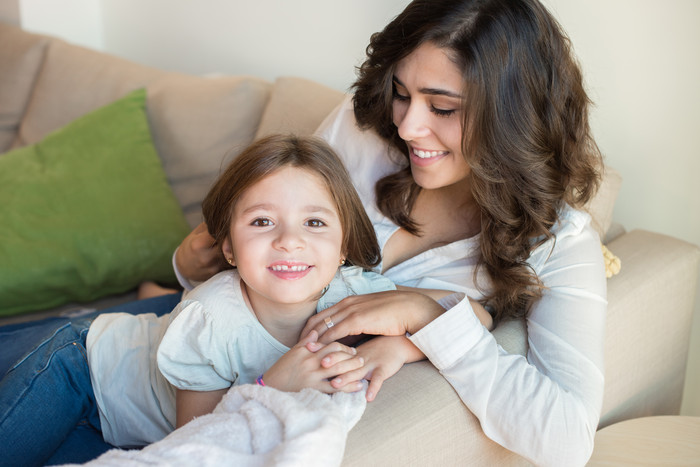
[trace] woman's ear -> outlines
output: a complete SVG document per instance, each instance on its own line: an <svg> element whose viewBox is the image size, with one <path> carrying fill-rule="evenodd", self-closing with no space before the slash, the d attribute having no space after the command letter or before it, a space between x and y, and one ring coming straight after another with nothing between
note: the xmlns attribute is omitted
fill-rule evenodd
<svg viewBox="0 0 700 467"><path fill-rule="evenodd" d="M229 237L226 237L221 246L222 252L226 260L230 265L234 267L236 266L235 261L235 257L233 253L231 241Z"/></svg>

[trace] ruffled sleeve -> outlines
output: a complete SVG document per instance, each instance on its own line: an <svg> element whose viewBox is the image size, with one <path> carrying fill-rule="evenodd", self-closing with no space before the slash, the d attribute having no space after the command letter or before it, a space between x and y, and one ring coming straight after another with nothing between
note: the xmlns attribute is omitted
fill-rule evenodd
<svg viewBox="0 0 700 467"><path fill-rule="evenodd" d="M217 332L215 320L205 311L200 302L184 300L173 312L174 316L158 348L157 357L158 368L166 379L178 389L203 391L209 391L227 388L234 384L238 376L232 369L227 352L228 344L222 339L221 332Z"/></svg>

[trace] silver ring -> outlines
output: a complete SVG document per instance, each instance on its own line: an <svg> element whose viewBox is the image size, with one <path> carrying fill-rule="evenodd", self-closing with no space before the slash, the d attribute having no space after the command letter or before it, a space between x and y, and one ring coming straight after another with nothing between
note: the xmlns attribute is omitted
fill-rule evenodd
<svg viewBox="0 0 700 467"><path fill-rule="evenodd" d="M324 320L324 322L328 329L332 328L335 325L331 318L332 317L326 317Z"/></svg>

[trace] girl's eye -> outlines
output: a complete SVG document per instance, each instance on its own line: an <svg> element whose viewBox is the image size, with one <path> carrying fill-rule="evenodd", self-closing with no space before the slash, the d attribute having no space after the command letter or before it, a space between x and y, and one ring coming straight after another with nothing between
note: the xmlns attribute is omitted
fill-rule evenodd
<svg viewBox="0 0 700 467"><path fill-rule="evenodd" d="M272 221L270 219L264 218L255 218L251 223L252 226L262 227L266 227L272 225Z"/></svg>
<svg viewBox="0 0 700 467"><path fill-rule="evenodd" d="M322 227L326 225L322 220L318 219L311 219L307 221L306 221L305 225L311 227Z"/></svg>
<svg viewBox="0 0 700 467"><path fill-rule="evenodd" d="M444 110L446 109L440 109L433 106L431 106L431 111L438 116L443 117L448 117L455 113L455 109Z"/></svg>

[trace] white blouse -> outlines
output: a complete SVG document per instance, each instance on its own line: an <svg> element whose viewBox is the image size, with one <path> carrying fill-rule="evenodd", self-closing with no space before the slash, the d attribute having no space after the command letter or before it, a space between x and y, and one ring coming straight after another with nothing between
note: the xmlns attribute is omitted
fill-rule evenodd
<svg viewBox="0 0 700 467"><path fill-rule="evenodd" d="M528 262L546 287L543 297L532 307L526 320L528 349L527 357L508 353L500 347L491 333L480 324L467 299L459 300L450 310L410 337L455 389L466 406L477 416L486 435L494 441L539 465L584 465L590 457L602 405L604 329L607 304L604 266L599 237L592 227L589 215L567 206L560 214L560 220L553 228L554 238L533 250ZM316 134L329 142L346 164L375 228L382 249L398 227L376 209L374 186L379 178L400 168L403 160L389 144L372 131L361 131L356 125L350 96L319 127ZM426 251L382 273L398 285L449 290L465 293L476 300L483 296L473 281L481 237L477 236ZM488 289L489 281L485 274L478 275L479 286Z"/></svg>

